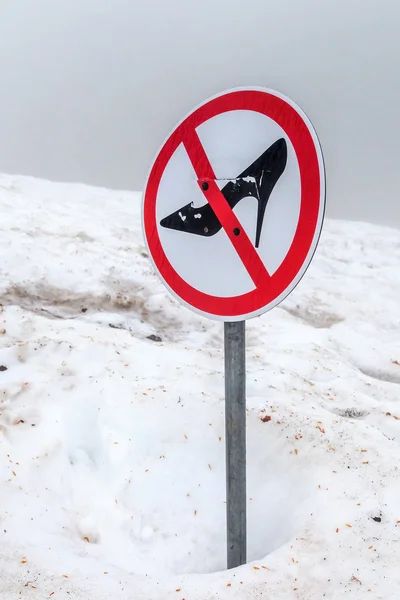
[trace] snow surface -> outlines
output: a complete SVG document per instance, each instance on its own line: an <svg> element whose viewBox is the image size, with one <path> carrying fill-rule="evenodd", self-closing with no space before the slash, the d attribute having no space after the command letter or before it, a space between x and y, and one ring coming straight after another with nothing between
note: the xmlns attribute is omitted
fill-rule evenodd
<svg viewBox="0 0 400 600"><path fill-rule="evenodd" d="M365 224L327 221L315 259L302 281L288 299L268 314L247 323L248 386L248 565L225 572L225 489L222 324L201 318L176 303L154 274L143 244L140 220L140 195L3 175L0 179L1 226L0 333L0 598L8 599L155 600L270 600L368 598L388 600L399 598L400 572L400 386L400 231Z"/></svg>

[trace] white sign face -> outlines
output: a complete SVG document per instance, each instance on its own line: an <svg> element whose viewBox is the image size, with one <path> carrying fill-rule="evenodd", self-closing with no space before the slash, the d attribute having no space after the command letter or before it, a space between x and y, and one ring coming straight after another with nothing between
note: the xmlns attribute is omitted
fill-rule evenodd
<svg viewBox="0 0 400 600"><path fill-rule="evenodd" d="M279 303L296 285L309 265L318 242L323 220L325 200L325 181L322 154L317 137L308 119L292 101L271 90L247 88L228 91L207 101L192 112L178 125L162 147L154 163L145 189L143 205L143 227L149 252L161 277L172 293L189 307L209 317L229 321L241 320L261 314Z"/></svg>

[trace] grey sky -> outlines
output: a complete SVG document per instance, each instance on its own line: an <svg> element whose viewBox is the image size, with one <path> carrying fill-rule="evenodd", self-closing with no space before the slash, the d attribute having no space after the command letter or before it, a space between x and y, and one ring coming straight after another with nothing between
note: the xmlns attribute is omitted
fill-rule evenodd
<svg viewBox="0 0 400 600"><path fill-rule="evenodd" d="M142 189L149 165L158 147L178 119L202 100L224 89L242 85L257 85L277 89L294 99L310 117L320 137L326 161L328 188L328 215L400 225L400 114L400 2L396 0L121 0L0 0L0 171L128 189Z"/></svg>

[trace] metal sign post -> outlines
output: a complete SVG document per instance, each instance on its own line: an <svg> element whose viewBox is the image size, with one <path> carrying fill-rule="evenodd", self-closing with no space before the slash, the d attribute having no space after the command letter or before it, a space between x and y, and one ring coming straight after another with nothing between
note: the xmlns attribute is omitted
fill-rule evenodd
<svg viewBox="0 0 400 600"><path fill-rule="evenodd" d="M246 404L246 378L245 355L245 321L238 322L224 322L225 365L225 419L226 441L226 492L227 514L227 568L230 569L246 563Z"/></svg>

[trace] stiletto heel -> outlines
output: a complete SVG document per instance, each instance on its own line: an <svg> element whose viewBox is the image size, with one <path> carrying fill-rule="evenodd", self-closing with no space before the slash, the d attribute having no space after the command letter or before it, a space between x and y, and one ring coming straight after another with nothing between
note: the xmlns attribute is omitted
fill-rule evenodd
<svg viewBox="0 0 400 600"><path fill-rule="evenodd" d="M232 210L244 197L254 196L258 202L255 245L258 249L266 207L272 191L284 171L287 161L287 147L285 139L281 138L273 144L243 172L235 179L229 182L222 188L221 192ZM180 209L162 219L159 224L166 228L207 237L215 235L222 227L209 203L199 208L194 208L193 203L189 203Z"/></svg>
<svg viewBox="0 0 400 600"><path fill-rule="evenodd" d="M266 206L267 204L266 202L262 202L260 198L259 197L258 202L257 220L256 223L256 230L255 247L258 248L260 239L263 221L265 213Z"/></svg>

